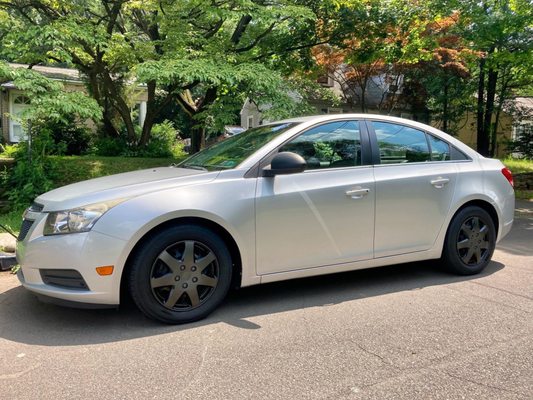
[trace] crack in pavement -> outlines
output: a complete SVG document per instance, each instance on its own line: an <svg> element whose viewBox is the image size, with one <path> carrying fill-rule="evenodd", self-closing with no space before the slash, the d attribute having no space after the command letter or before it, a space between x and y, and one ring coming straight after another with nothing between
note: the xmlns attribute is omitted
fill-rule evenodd
<svg viewBox="0 0 533 400"><path fill-rule="evenodd" d="M508 290L500 288L486 284L480 282L470 281L470 283L479 285L485 287L504 292L509 294L515 296L527 299L528 300L533 300L533 297L531 297L512 292Z"/></svg>
<svg viewBox="0 0 533 400"><path fill-rule="evenodd" d="M507 389L501 387L488 384L459 376L454 375L446 371L443 371L445 374L452 378L460 380L464 382L467 382L475 384L479 386L486 387L492 389L500 390L501 391L518 395L523 395L525 394L519 392Z"/></svg>
<svg viewBox="0 0 533 400"><path fill-rule="evenodd" d="M483 296L472 293L467 292L448 286L447 289L454 291L461 294L478 298L495 304L499 305L527 314L531 314L531 312L522 309L506 303L497 301Z"/></svg>
<svg viewBox="0 0 533 400"><path fill-rule="evenodd" d="M0 380L4 380L15 379L19 378L24 375L33 370L37 369L41 364L39 363L26 369L22 371L16 373L0 375Z"/></svg>

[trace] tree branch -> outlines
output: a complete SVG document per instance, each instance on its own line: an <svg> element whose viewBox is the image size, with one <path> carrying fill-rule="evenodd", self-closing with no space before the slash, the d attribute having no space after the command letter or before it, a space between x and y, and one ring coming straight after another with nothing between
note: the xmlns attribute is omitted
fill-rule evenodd
<svg viewBox="0 0 533 400"><path fill-rule="evenodd" d="M263 32L254 39L249 45L239 48L238 47L235 51L238 53L245 52L250 50L256 46L262 39L272 32L276 25L285 21L289 19L288 17L284 17L279 21L274 22Z"/></svg>

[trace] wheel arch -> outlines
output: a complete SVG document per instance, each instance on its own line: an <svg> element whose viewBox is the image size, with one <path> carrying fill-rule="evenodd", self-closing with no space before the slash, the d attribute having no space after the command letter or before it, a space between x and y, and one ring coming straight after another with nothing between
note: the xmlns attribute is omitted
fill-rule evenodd
<svg viewBox="0 0 533 400"><path fill-rule="evenodd" d="M233 236L221 225L209 219L201 217L177 217L163 222L147 231L135 244L127 256L121 276L120 285L121 301L127 293L127 276L131 267L131 260L134 255L151 236L169 227L180 225L196 225L209 229L222 238L227 245L232 259L233 266L232 283L232 287L237 288L241 286L242 272L242 259L240 250Z"/></svg>
<svg viewBox="0 0 533 400"><path fill-rule="evenodd" d="M459 207L454 213L448 225L447 230L448 231L450 225L453 220L458 213L467 207L471 206L475 206L479 207L483 209L490 215L495 227L496 231L496 237L498 236L500 220L498 213L494 205L487 201L482 199L474 199L466 202Z"/></svg>

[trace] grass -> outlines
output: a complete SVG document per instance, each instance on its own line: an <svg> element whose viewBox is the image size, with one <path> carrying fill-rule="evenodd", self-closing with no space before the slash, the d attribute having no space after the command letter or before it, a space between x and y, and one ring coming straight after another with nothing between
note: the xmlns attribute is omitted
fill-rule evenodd
<svg viewBox="0 0 533 400"><path fill-rule="evenodd" d="M505 166L510 169L513 174L518 174L528 172L533 172L533 160L523 159L517 159L508 157L502 160Z"/></svg>
<svg viewBox="0 0 533 400"><path fill-rule="evenodd" d="M507 168L509 168L514 175L524 173L533 172L533 160L529 159L517 159L509 157L501 160ZM533 201L533 190L515 190L515 195L517 199L529 200Z"/></svg>
<svg viewBox="0 0 533 400"><path fill-rule="evenodd" d="M22 216L24 209L19 210L15 210L10 212L6 214L0 214L0 224L8 228L12 233L18 234L22 221ZM6 232L0 227L0 233Z"/></svg>
<svg viewBox="0 0 533 400"><path fill-rule="evenodd" d="M180 162L183 158L179 159L169 158L145 158L123 157L80 156L51 156L55 171L54 186L58 187L85 180L124 172L166 166ZM21 224L21 217L24 209L12 211L6 214L0 214L0 224L5 226L17 234ZM4 231L0 227L0 233Z"/></svg>
<svg viewBox="0 0 533 400"><path fill-rule="evenodd" d="M57 171L57 176L54 183L58 187L85 180L124 172L151 168L171 165L172 163L176 163L184 159L164 158L144 158L122 157L81 156L52 156L51 158Z"/></svg>
<svg viewBox="0 0 533 400"><path fill-rule="evenodd" d="M515 190L515 196L517 199L533 201L533 190Z"/></svg>

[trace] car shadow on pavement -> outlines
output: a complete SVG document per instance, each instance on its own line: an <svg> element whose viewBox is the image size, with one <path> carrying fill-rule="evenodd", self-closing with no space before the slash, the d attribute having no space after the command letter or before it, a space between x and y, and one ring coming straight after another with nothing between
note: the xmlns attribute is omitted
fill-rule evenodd
<svg viewBox="0 0 533 400"><path fill-rule="evenodd" d="M433 261L426 261L322 276L274 283L250 287L231 292L224 304L216 311L204 320L189 324L173 326L165 325L147 319L130 303L117 310L82 310L65 308L43 303L21 286L11 289L0 295L0 338L21 343L48 346L70 346L95 344L121 341L193 329L210 324L225 323L243 329L261 329L259 325L246 319L257 316L268 315L313 307L324 307L350 301L357 307L357 300L392 293L419 289L430 286L452 284L468 280L476 280L505 268L503 264L492 261L481 274L472 276L455 276L439 270Z"/></svg>

